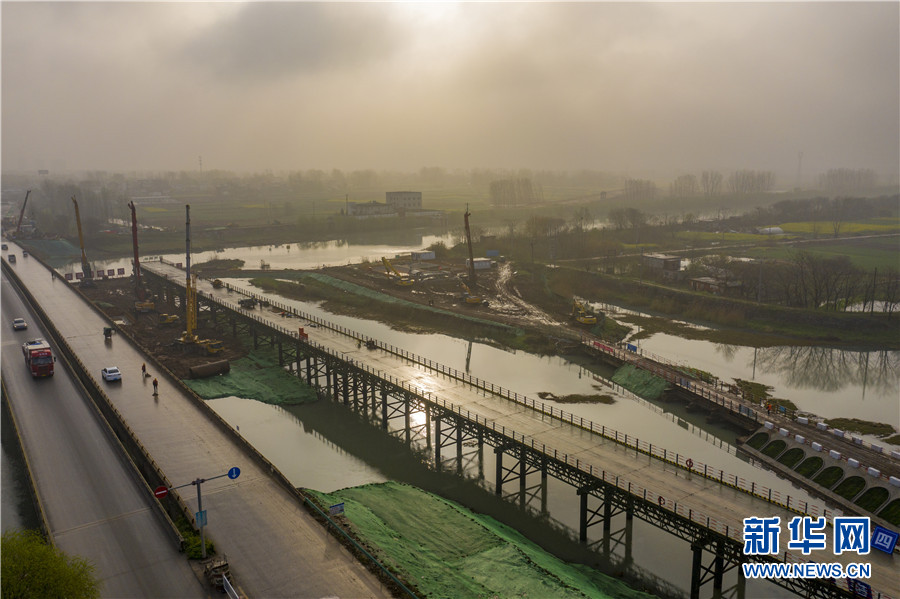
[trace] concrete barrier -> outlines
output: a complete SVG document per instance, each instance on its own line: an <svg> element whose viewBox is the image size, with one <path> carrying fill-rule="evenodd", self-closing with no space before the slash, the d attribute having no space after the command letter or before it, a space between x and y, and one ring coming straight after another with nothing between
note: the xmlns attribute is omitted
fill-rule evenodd
<svg viewBox="0 0 900 599"><path fill-rule="evenodd" d="M829 428L828 427L824 422L818 422L816 425L817 429L825 431Z"/></svg>
<svg viewBox="0 0 900 599"><path fill-rule="evenodd" d="M889 483L894 486L896 487L900 487L900 478L895 477L890 475L889 479Z"/></svg>
<svg viewBox="0 0 900 599"><path fill-rule="evenodd" d="M802 444L805 443L805 437L803 437L803 436L799 434L794 436L795 441Z"/></svg>
<svg viewBox="0 0 900 599"><path fill-rule="evenodd" d="M867 468L867 473L871 476L877 478L879 478L881 473L878 469L871 467Z"/></svg>
<svg viewBox="0 0 900 599"><path fill-rule="evenodd" d="M834 459L840 459L841 457L841 453L834 450L830 450L828 455Z"/></svg>
<svg viewBox="0 0 900 599"><path fill-rule="evenodd" d="M852 468L858 468L860 464L858 460L852 458L848 458L847 461L848 465Z"/></svg>
<svg viewBox="0 0 900 599"><path fill-rule="evenodd" d="M823 448L822 444L815 442L811 442L811 446L814 451L821 452Z"/></svg>
<svg viewBox="0 0 900 599"><path fill-rule="evenodd" d="M788 429L782 428L780 428L779 431L778 431L781 436L788 436L789 432Z"/></svg>
<svg viewBox="0 0 900 599"><path fill-rule="evenodd" d="M800 424L806 425L810 422L809 421L807 417L797 417L796 421Z"/></svg>

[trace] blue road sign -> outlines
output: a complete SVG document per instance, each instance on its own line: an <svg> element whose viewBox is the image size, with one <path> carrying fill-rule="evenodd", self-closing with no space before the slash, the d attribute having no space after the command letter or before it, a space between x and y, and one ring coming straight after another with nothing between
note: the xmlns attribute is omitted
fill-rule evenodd
<svg viewBox="0 0 900 599"><path fill-rule="evenodd" d="M205 527L207 524L207 510L203 510L195 513L195 517L198 527Z"/></svg>
<svg viewBox="0 0 900 599"><path fill-rule="evenodd" d="M239 477L240 473L240 469L237 467L232 467L228 472L227 476L231 479L235 479Z"/></svg>
<svg viewBox="0 0 900 599"><path fill-rule="evenodd" d="M335 516L344 513L344 509L345 503L344 502L330 506L329 511L330 515Z"/></svg>

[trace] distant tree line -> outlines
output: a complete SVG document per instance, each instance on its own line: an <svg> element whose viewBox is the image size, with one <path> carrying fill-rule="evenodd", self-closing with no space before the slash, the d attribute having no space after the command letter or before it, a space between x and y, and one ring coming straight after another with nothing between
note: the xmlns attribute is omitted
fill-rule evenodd
<svg viewBox="0 0 900 599"><path fill-rule="evenodd" d="M798 250L788 260L760 262L729 262L726 267L728 280L741 282L735 294L747 299L793 307L816 310L844 311L853 308L860 310L892 313L900 300L900 272L895 268L868 272L856 266L845 256L824 256ZM882 303L876 308L877 302Z"/></svg>
<svg viewBox="0 0 900 599"><path fill-rule="evenodd" d="M534 204L538 199L536 195L534 186L530 178L517 178L515 179L505 179L492 181L489 186L489 194L492 205L500 207L505 206L516 206L521 205Z"/></svg>
<svg viewBox="0 0 900 599"><path fill-rule="evenodd" d="M819 177L819 184L821 188L833 192L851 192L874 188L877 183L877 176L874 170L868 169L831 168Z"/></svg>

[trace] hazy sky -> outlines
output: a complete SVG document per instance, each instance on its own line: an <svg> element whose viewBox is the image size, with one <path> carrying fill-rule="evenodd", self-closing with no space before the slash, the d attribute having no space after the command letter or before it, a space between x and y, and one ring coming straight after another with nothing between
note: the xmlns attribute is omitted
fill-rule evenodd
<svg viewBox="0 0 900 599"><path fill-rule="evenodd" d="M103 3L2 2L2 169L196 170L201 156L204 170L396 169L413 171L425 166L615 170L631 174L742 168L775 170L796 177L801 150L805 177L832 167L873 168L882 174L897 173L900 154L900 2L758 3Z"/></svg>

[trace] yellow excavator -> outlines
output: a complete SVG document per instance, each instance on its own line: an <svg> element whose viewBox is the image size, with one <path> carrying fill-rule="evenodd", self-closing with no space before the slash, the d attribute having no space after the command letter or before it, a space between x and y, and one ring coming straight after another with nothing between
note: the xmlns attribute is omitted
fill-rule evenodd
<svg viewBox="0 0 900 599"><path fill-rule="evenodd" d="M576 299L573 298L573 304L572 317L577 323L587 325L592 325L597 323L597 317L586 310L583 304Z"/></svg>
<svg viewBox="0 0 900 599"><path fill-rule="evenodd" d="M466 282L461 282L461 285L464 291L463 297L466 303L475 305L482 304L484 300L479 296L473 295L469 287L464 283Z"/></svg>
<svg viewBox="0 0 900 599"><path fill-rule="evenodd" d="M387 276L395 281L395 283L401 286L412 286L414 283L413 279L406 275L401 274L391 263L386 257L382 257L382 262L387 272Z"/></svg>

